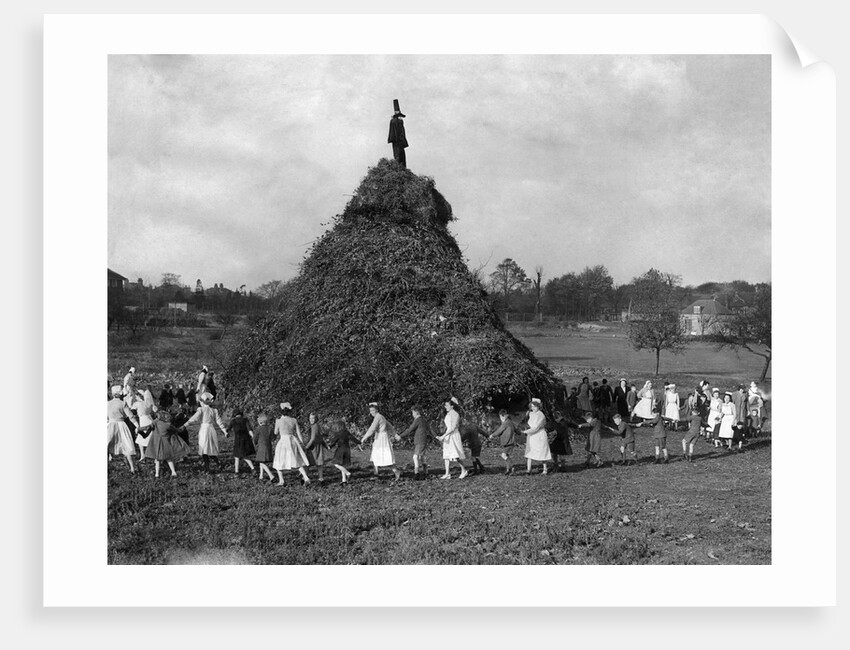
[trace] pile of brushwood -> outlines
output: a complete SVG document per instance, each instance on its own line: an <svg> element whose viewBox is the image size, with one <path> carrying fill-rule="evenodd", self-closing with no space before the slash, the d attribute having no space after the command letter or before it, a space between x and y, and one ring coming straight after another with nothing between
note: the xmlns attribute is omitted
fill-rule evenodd
<svg viewBox="0 0 850 650"><path fill-rule="evenodd" d="M342 214L336 216L330 229L312 245L289 289L287 302L257 322L231 350L223 372L228 406L270 411L282 400L290 401L299 412L316 411L321 418L343 416L362 422L369 402L378 401L384 414L400 423L408 419L411 406L418 405L434 416L447 396L456 396L466 408L523 406L535 395L552 405L563 393L563 384L507 331L489 303L480 282L471 274L447 225L453 219L451 207L427 177L418 176L393 161L383 159L369 171Z"/></svg>

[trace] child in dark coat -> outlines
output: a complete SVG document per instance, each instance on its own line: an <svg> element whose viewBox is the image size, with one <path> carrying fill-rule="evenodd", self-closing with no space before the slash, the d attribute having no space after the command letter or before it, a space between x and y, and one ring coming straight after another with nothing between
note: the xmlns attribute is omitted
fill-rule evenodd
<svg viewBox="0 0 850 650"><path fill-rule="evenodd" d="M561 457L573 454L570 441L570 435L568 423L560 411L555 411L553 415L554 417L554 434L551 438L549 443L550 451L553 461L553 471L559 471L562 469L562 464Z"/></svg>
<svg viewBox="0 0 850 650"><path fill-rule="evenodd" d="M429 425L422 415L420 407L413 407L411 410L413 421L405 431L400 434L401 439L413 436L414 448L413 456L414 470L414 479L419 480L427 478L427 467L425 452L429 441L430 433ZM422 472L420 475L420 468Z"/></svg>
<svg viewBox="0 0 850 650"><path fill-rule="evenodd" d="M579 427L589 427L588 437L585 448L587 453L585 464L586 467L590 467L592 460L595 467L603 467L604 463L601 459L600 455L601 447L601 430L602 424L598 417L588 412L585 416L585 423L579 425Z"/></svg>
<svg viewBox="0 0 850 650"><path fill-rule="evenodd" d="M693 462L693 453L695 442L699 438L702 426L702 417L699 408L695 406L692 410L689 417L689 428L682 441L683 452L688 462Z"/></svg>
<svg viewBox="0 0 850 650"><path fill-rule="evenodd" d="M666 445L667 431L660 413L653 411L653 418L643 423L643 425L652 426L652 436L655 446L655 464L662 463L661 458L663 452L663 464L668 464L669 460L668 451Z"/></svg>
<svg viewBox="0 0 850 650"><path fill-rule="evenodd" d="M505 475L513 474L513 465L509 455L516 445L516 441L517 429L515 423L510 418L506 410L503 409L499 411L499 416L501 423L499 427L490 435L488 439L498 438L502 449L501 456L505 463Z"/></svg>
<svg viewBox="0 0 850 650"><path fill-rule="evenodd" d="M171 410L172 419L171 424L175 429L178 435L188 444L190 444L188 430L185 425L189 418L185 406L175 407L173 406Z"/></svg>
<svg viewBox="0 0 850 650"><path fill-rule="evenodd" d="M464 422L460 428L461 438L464 445L469 447L472 460L472 471L474 474L485 473L485 468L480 460L482 444L479 436L484 433L475 422Z"/></svg>
<svg viewBox="0 0 850 650"><path fill-rule="evenodd" d="M752 408L749 415L747 416L745 421L746 437L749 438L757 438L761 433L761 419L758 408Z"/></svg>
<svg viewBox="0 0 850 650"><path fill-rule="evenodd" d="M632 428L622 417L618 412L613 417L614 424L616 428L616 432L621 438L620 450L621 454L621 464L625 466L631 465L637 463L637 458L634 432ZM627 462L626 458L626 452L629 452L630 458Z"/></svg>
<svg viewBox="0 0 850 650"><path fill-rule="evenodd" d="M271 428L268 423L268 417L265 413L261 413L257 420L258 424L253 431L253 440L256 452L255 459L258 463L260 468L259 475L259 480L263 480L266 474L270 480L274 480L274 476L268 466L274 459L272 440L273 434Z"/></svg>
<svg viewBox="0 0 850 650"><path fill-rule="evenodd" d="M247 457L255 454L255 449L252 440L252 433L249 428L248 423L240 409L236 409L226 431L233 433L234 437L233 455L234 459L234 473L239 474L239 461L244 460L252 472L255 468L253 462Z"/></svg>
<svg viewBox="0 0 850 650"><path fill-rule="evenodd" d="M147 457L155 460L155 477L159 479L161 462L166 462L171 472L172 479L177 476L174 463L188 454L189 448L171 424L171 413L166 410L160 410L153 425L145 451Z"/></svg>
<svg viewBox="0 0 850 650"><path fill-rule="evenodd" d="M337 420L330 423L328 445L335 448L334 455L332 461L334 467L340 471L342 484L347 486L351 473L347 468L351 463L350 443L351 433L343 421Z"/></svg>

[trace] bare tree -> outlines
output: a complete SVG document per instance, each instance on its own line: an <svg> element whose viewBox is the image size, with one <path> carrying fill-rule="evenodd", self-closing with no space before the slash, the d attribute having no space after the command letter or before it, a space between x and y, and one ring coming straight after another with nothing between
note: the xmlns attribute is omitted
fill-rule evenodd
<svg viewBox="0 0 850 650"><path fill-rule="evenodd" d="M512 293L527 286L530 282L526 275L525 271L511 258L505 258L502 262L498 264L495 271L490 274L490 282L495 294L502 296L504 300L505 312L507 314L510 304L510 297Z"/></svg>
<svg viewBox="0 0 850 650"><path fill-rule="evenodd" d="M718 325L718 349L731 348L737 350L743 349L764 359L765 363L759 380L764 380L772 360L772 297L771 284L763 284L756 287L751 306L741 309L733 318Z"/></svg>
<svg viewBox="0 0 850 650"><path fill-rule="evenodd" d="M538 323L542 323L543 319L541 304L541 293L542 283L543 267L539 265L535 267L535 274L536 278L532 280L534 288L536 292L535 312Z"/></svg>
<svg viewBox="0 0 850 650"><path fill-rule="evenodd" d="M678 276L661 272L653 268L643 275L633 281L634 286L633 311L629 325L629 337L633 346L637 350L649 349L655 351L656 361L655 375L658 375L660 367L660 354L664 349L676 355L684 351L687 340L679 313L677 288L679 284Z"/></svg>
<svg viewBox="0 0 850 650"><path fill-rule="evenodd" d="M161 277L160 285L158 285L162 287L169 286L175 286L179 287L183 285L181 285L181 277L179 274L171 273L163 273Z"/></svg>

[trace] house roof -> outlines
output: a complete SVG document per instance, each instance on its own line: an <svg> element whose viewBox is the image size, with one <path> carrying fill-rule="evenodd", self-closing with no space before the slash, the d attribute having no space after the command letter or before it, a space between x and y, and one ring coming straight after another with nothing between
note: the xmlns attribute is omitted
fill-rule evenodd
<svg viewBox="0 0 850 650"><path fill-rule="evenodd" d="M116 272L115 272L108 268L107 270L108 272L108 278L119 278L123 280L129 280L126 277Z"/></svg>
<svg viewBox="0 0 850 650"><path fill-rule="evenodd" d="M680 313L684 315L694 315L694 307L701 307L700 311L701 315L730 315L735 313L714 299L703 299L695 301L681 311Z"/></svg>

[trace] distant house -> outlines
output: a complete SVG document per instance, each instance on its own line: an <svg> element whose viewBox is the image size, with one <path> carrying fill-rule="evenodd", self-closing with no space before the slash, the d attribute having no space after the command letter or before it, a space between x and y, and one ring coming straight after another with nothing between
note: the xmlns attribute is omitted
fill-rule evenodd
<svg viewBox="0 0 850 650"><path fill-rule="evenodd" d="M190 310L187 302L170 302L166 304L168 310L180 310L186 313Z"/></svg>
<svg viewBox="0 0 850 650"><path fill-rule="evenodd" d="M108 274L107 297L108 307L120 307L123 303L123 297L125 285L127 278L107 268Z"/></svg>
<svg viewBox="0 0 850 650"><path fill-rule="evenodd" d="M716 334L725 322L734 317L734 312L713 298L697 300L679 312L686 333L697 336Z"/></svg>

